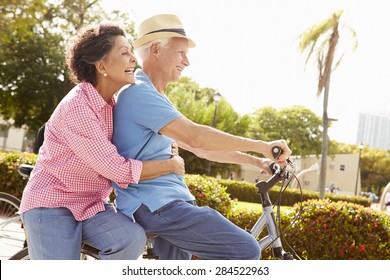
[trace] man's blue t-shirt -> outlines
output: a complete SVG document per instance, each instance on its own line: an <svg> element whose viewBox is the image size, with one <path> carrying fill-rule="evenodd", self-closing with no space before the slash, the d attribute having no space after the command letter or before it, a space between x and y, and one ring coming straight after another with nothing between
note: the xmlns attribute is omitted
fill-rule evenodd
<svg viewBox="0 0 390 280"><path fill-rule="evenodd" d="M139 160L160 160L169 159L172 155L172 146L173 140L163 135L159 134L159 130L172 121L182 116L165 96L157 91L147 76L143 71L137 70L136 75L137 82L123 90L119 95L117 101L114 111L114 121L113 144L117 147L119 154L126 158L131 158ZM127 189L121 188L114 183L113 184L116 191L116 198L117 208L132 219L135 211L143 204L147 206L152 213L173 200L191 201L195 200L184 183L184 177L176 174L167 174L154 179L140 181L139 184L130 184Z"/></svg>

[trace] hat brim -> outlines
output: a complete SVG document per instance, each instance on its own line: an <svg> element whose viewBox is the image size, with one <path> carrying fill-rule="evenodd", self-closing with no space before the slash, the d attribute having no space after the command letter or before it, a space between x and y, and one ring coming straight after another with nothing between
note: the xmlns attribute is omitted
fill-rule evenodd
<svg viewBox="0 0 390 280"><path fill-rule="evenodd" d="M140 39L135 40L133 44L135 48L138 48L145 44L155 40L157 39L168 38L183 38L188 40L188 47L191 48L195 47L196 45L191 39L183 35L173 32L158 32L156 33L148 34L139 38Z"/></svg>

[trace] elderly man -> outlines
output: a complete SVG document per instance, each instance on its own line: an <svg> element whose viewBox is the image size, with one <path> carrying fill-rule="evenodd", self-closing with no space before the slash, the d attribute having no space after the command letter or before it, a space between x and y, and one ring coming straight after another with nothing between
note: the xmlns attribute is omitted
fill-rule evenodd
<svg viewBox="0 0 390 280"><path fill-rule="evenodd" d="M140 160L170 158L172 142L176 141L180 147L209 160L220 162L242 164L251 164L267 172L271 160L251 156L242 152L254 151L272 159L271 147L278 146L283 152L277 160L283 164L291 152L284 140L268 142L249 139L228 134L210 127L194 123L179 113L164 94L164 90L170 82L178 81L183 70L190 64L187 55L188 49L195 46L194 42L187 37L182 24L177 16L164 14L152 17L144 21L139 27L139 39L133 43L141 59L143 69L136 72L137 83L120 92L114 114L114 129L113 142L122 156ZM143 226L146 232L159 235L153 241L154 247L160 259L190 259L192 254L204 259L260 259L260 249L256 240L249 234L232 223L216 211L208 207L195 207L195 200L185 184L183 176L168 174L155 179L142 181L124 190L116 186L118 208L125 214L134 219Z"/></svg>

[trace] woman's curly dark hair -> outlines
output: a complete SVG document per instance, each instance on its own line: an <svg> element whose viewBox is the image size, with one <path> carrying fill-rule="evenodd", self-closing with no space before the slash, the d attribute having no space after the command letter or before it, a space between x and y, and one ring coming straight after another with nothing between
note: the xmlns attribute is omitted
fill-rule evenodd
<svg viewBox="0 0 390 280"><path fill-rule="evenodd" d="M66 62L70 71L70 79L76 84L83 81L88 82L95 86L97 83L97 72L95 67L95 63L103 58L114 46L114 37L119 36L126 36L124 30L117 24L113 22L104 22L99 24L87 26L79 30L76 36L72 38L71 42L68 46L66 54Z"/></svg>

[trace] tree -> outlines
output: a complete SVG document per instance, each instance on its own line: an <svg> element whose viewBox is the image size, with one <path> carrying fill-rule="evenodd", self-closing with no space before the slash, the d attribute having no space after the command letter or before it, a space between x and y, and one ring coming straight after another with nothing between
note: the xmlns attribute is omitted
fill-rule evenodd
<svg viewBox="0 0 390 280"><path fill-rule="evenodd" d="M296 155L304 155L319 154L321 145L321 130L320 132L321 119L307 108L300 106L295 106L288 108L277 109L270 107L265 107L257 109L252 115L250 132L253 139L261 139L267 141L278 139L286 139L290 147Z"/></svg>
<svg viewBox="0 0 390 280"><path fill-rule="evenodd" d="M299 47L302 52L308 49L309 51L306 62L307 63L315 51L319 74L318 75L318 81L317 96L320 96L324 90L322 126L323 130L322 143L322 153L319 185L320 193L320 198L324 198L325 193L326 171L328 151L328 129L330 120L328 117L328 103L331 73L335 70L340 63L343 55L334 63L336 49L339 39L339 28L340 18L343 12L341 9L322 22L313 26L300 35L300 40ZM356 34L351 28L348 29L352 32L352 36L355 40L355 44L354 48L356 49L357 45Z"/></svg>
<svg viewBox="0 0 390 280"><path fill-rule="evenodd" d="M60 1L38 0L21 1L15 0L0 0L0 32L0 114L1 118L16 127L26 126L29 130L30 135L34 135L41 125L46 122L59 102L73 86L69 79L64 53L67 40L82 26L109 18L99 5L100 0L66 0ZM127 31L134 35L134 23L129 22L129 18L118 12L114 12L110 19L120 20L127 24Z"/></svg>
<svg viewBox="0 0 390 280"><path fill-rule="evenodd" d="M381 191L390 181L390 155L388 151L382 149L374 148L370 148L367 146L365 146L362 151L361 160L361 175L362 189L368 192L375 192L379 196L381 195ZM356 146L356 150L358 149Z"/></svg>

